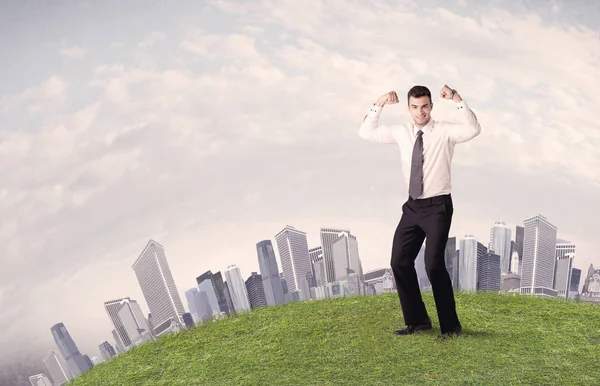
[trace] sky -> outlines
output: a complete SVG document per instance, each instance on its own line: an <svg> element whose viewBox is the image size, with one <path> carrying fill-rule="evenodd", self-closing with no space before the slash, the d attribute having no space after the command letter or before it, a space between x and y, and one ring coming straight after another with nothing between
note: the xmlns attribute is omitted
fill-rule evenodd
<svg viewBox="0 0 600 386"><path fill-rule="evenodd" d="M454 213L451 236L474 235L486 246L493 223L502 220L513 229L526 218L541 214L558 227L558 237L576 243L575 266L585 273L590 264L600 265L597 216L600 206L600 127L598 120L600 69L599 6L584 1L360 1L356 0L246 1L211 0L170 3L155 1L3 2L0 9L0 121L0 355L3 361L24 352L42 357L54 347L50 326L63 321L83 353L98 357L98 345L105 340L112 342L111 325L102 302L128 296L139 301L144 312L149 312L131 266L151 238L163 245L186 310L185 291L195 286L195 278L207 270L224 271L231 263L239 266L245 278L258 269L255 243L273 237L288 224L307 233L309 247L318 246L320 227L348 228L357 237L364 270L389 267L391 241L408 191L402 176L398 146L365 142L357 133L365 113L379 96L394 89L402 99L414 84L427 85L433 93L433 119L456 121L462 119L450 101L440 100L439 92L445 83L459 92L479 118L483 130L477 138L456 148L452 174ZM406 107L401 103L383 107L381 124L403 123L409 118Z"/></svg>

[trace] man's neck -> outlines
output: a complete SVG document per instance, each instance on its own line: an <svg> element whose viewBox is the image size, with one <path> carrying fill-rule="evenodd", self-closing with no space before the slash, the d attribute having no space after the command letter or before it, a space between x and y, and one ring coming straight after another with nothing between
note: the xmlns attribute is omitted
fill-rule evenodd
<svg viewBox="0 0 600 386"><path fill-rule="evenodd" d="M414 121L413 122L415 127L421 130L431 122L431 117L428 121L423 124L419 124Z"/></svg>

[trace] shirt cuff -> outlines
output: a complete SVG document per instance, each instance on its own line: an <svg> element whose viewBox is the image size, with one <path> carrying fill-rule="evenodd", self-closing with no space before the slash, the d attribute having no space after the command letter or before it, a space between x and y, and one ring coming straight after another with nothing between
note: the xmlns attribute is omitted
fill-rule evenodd
<svg viewBox="0 0 600 386"><path fill-rule="evenodd" d="M369 115L371 113L379 114L381 112L382 106L378 106L374 104L373 104L369 110L368 111Z"/></svg>
<svg viewBox="0 0 600 386"><path fill-rule="evenodd" d="M462 111L468 109L468 106L465 100L463 98L460 102L456 103L456 106L459 111Z"/></svg>

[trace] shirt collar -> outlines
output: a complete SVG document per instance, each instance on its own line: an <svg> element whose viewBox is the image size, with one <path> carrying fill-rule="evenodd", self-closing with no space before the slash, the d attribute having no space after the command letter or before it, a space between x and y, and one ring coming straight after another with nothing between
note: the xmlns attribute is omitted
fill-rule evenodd
<svg viewBox="0 0 600 386"><path fill-rule="evenodd" d="M435 125L435 121L431 117L429 121L421 130L422 130L424 134L429 134L433 129ZM419 129L414 123L412 120L409 124L412 129L412 134L413 132L414 137L416 137L419 130Z"/></svg>

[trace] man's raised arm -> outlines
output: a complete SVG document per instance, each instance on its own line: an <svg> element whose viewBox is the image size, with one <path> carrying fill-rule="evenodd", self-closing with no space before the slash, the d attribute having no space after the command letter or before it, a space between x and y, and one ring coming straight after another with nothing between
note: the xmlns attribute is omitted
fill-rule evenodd
<svg viewBox="0 0 600 386"><path fill-rule="evenodd" d="M378 143L395 143L397 142L393 132L393 126L379 125L379 117L385 104L393 104L398 103L398 99L397 95L394 91L390 91L379 98L373 105L367 114L364 118L359 131L359 136L364 139Z"/></svg>
<svg viewBox="0 0 600 386"><path fill-rule="evenodd" d="M458 110L462 113L464 119L463 123L451 123L448 132L449 138L455 143L461 143L469 141L479 135L481 131L481 127L475 114L469 107L468 105L455 90L451 89L448 86L444 86L440 93L441 97L445 99L449 99L455 102Z"/></svg>

